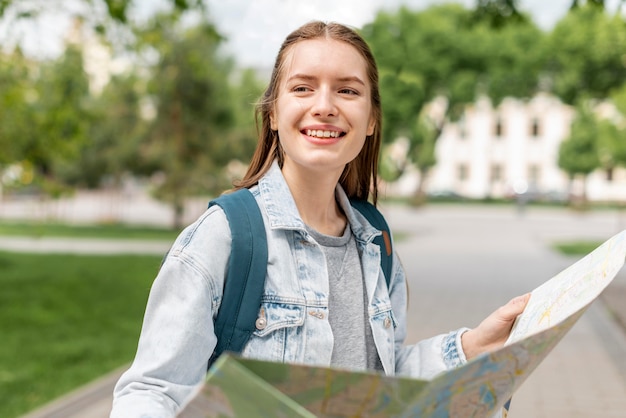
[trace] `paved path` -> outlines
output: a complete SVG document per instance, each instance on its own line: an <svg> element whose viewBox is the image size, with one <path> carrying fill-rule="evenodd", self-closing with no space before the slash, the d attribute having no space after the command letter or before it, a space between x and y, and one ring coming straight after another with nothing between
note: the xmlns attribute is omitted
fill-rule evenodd
<svg viewBox="0 0 626 418"><path fill-rule="evenodd" d="M624 228L618 213L606 212L585 215L558 211L529 209L522 219L513 211L500 208L479 208L469 207L462 211L451 208L432 206L415 214L398 209L389 215L394 225L404 225L403 230L412 232L412 238L399 244L398 248L410 278L410 318L414 319L408 339L415 340L462 325L474 326L485 316L512 297L529 291L579 259L562 256L549 250L549 244L559 240L582 239L606 240ZM527 418L626 417L626 340L624 332L609 315L605 304L599 299L531 375L514 396L509 418ZM621 304L616 307L626 320L626 272L624 268L606 292L611 293L622 292Z"/></svg>
<svg viewBox="0 0 626 418"><path fill-rule="evenodd" d="M85 239L56 237L52 238L15 237L9 236L0 236L0 250L5 250L36 253L63 253L86 254L165 254L171 245L171 241L161 241L132 239L127 240L111 239Z"/></svg>
<svg viewBox="0 0 626 418"><path fill-rule="evenodd" d="M411 234L397 246L410 280L409 331L408 340L412 341L464 325L474 326L489 313L512 297L529 291L574 262L576 258L564 257L549 250L549 244L557 240L588 239L605 240L626 227L622 217L616 212L596 212L592 214L579 214L557 210L528 208L523 217L508 207L457 207L432 205L418 211L397 207L384 208L393 229ZM509 418L523 418L626 417L626 337L602 299L598 300L523 385L514 397ZM31 418L104 418L108 416L112 387L120 370L27 416ZM626 298L626 276L623 270L606 291L616 297L609 306L626 322ZM0 247L7 248L6 239L0 239ZM60 241L54 241L56 250L60 248ZM88 248L83 242L79 248Z"/></svg>

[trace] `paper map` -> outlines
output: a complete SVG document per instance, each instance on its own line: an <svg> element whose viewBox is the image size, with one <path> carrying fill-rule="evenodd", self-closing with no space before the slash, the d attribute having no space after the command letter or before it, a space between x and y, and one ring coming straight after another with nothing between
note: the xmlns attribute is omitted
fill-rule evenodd
<svg viewBox="0 0 626 418"><path fill-rule="evenodd" d="M213 366L209 372L206 383L180 416L216 418L229 417L322 417L329 418L352 417L489 417L502 408L512 395L613 279L622 267L626 257L626 230L613 237L579 261L534 290L525 311L517 320L507 344L497 351L477 357L460 367L443 373L429 381L407 378L391 377L365 372L351 372L328 368L267 362L224 355Z"/></svg>

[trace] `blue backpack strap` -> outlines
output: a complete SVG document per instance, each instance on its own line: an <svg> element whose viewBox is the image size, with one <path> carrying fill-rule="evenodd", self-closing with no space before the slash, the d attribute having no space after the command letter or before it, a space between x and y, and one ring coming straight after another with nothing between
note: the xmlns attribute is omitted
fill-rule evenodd
<svg viewBox="0 0 626 418"><path fill-rule="evenodd" d="M371 225L380 230L383 233L372 241L379 246L381 250L381 267L383 271L388 289L389 287L391 278L393 253L392 244L389 227L384 217L376 207L368 201L364 200L351 199L351 205L357 210L369 221Z"/></svg>
<svg viewBox="0 0 626 418"><path fill-rule="evenodd" d="M225 282L222 302L215 320L215 333L217 337L217 344L209 362L208 367L225 351L240 353L254 331L263 293L268 260L267 241L263 218L254 196L246 187L231 193L222 195L209 203L209 207L216 205L220 206L225 213L231 230L232 242L227 275Z"/></svg>

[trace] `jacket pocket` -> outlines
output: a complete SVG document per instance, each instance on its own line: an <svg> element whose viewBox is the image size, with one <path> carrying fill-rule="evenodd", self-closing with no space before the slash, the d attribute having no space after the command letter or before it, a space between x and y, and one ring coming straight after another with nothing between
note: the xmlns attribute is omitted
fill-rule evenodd
<svg viewBox="0 0 626 418"><path fill-rule="evenodd" d="M382 304L373 306L374 310L370 318L372 327L372 331L380 359L387 373L392 373L395 369L396 332L398 325L397 320L390 305L391 304Z"/></svg>
<svg viewBox="0 0 626 418"><path fill-rule="evenodd" d="M373 314L371 318L372 322L376 328L388 330L394 330L398 324L394 314L390 306L385 309L379 310Z"/></svg>
<svg viewBox="0 0 626 418"><path fill-rule="evenodd" d="M244 357L253 358L262 360L279 362L294 361L299 355L298 351L302 348L303 333L302 329L304 324L305 310L304 306L284 303L269 303L263 302L256 323L256 329L251 336L242 353Z"/></svg>
<svg viewBox="0 0 626 418"><path fill-rule="evenodd" d="M284 303L268 302L263 302L260 309L256 324L256 329L253 334L259 337L264 337L277 330L289 327L301 326L304 322L305 312L304 306Z"/></svg>

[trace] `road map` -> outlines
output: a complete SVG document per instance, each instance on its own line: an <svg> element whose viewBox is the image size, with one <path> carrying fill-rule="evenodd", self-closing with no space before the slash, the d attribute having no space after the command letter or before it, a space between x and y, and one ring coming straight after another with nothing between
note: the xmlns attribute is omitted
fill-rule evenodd
<svg viewBox="0 0 626 418"><path fill-rule="evenodd" d="M329 368L258 361L227 355L220 357L210 370L205 384L182 413L181 418L194 411L207 418L238 417L320 417L331 418L354 417L417 417L428 418L451 417L490 417L502 409L519 387L584 313L588 307L604 290L623 266L626 256L626 229L608 240L588 255L532 291L530 300L523 314L518 317L508 341L503 348L476 358L457 368L445 372L430 380L393 377L364 372L352 372Z"/></svg>

